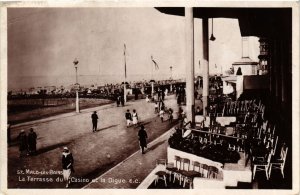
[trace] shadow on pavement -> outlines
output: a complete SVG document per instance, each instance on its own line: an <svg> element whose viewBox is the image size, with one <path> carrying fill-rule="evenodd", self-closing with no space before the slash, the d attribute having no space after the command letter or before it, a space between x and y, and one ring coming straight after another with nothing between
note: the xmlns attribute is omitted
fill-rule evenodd
<svg viewBox="0 0 300 195"><path fill-rule="evenodd" d="M62 146L65 146L71 143L72 142L64 142L62 143L61 143L45 147L38 150L37 149L36 155L37 155L50 151L58 148Z"/></svg>
<svg viewBox="0 0 300 195"><path fill-rule="evenodd" d="M150 150L154 150L161 145L164 144L165 141L160 141L162 142L159 142L148 148L148 152ZM147 152L147 151L146 150L146 152Z"/></svg>
<svg viewBox="0 0 300 195"><path fill-rule="evenodd" d="M118 126L120 124L115 124L117 125L113 125L99 129L96 130L96 132L99 132L110 128Z"/></svg>
<svg viewBox="0 0 300 195"><path fill-rule="evenodd" d="M99 167L93 170L87 174L83 176L80 176L80 178L85 178L89 179L89 182L80 182L78 183L79 182L70 183L72 184L68 187L71 188L81 188L85 185L86 185L93 179L98 177L104 173L108 170L116 165L116 163L117 162L114 161L110 162L106 164L102 165ZM76 177L76 175L73 176Z"/></svg>

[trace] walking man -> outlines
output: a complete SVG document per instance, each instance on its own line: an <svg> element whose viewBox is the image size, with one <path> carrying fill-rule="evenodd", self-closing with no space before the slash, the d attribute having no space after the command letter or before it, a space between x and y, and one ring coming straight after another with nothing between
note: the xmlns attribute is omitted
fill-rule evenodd
<svg viewBox="0 0 300 195"><path fill-rule="evenodd" d="M66 187L67 189L70 183L70 180L71 172L74 172L73 166L74 160L72 154L67 147L65 147L63 148L62 159L63 175L64 180L66 183Z"/></svg>
<svg viewBox="0 0 300 195"><path fill-rule="evenodd" d="M129 110L127 110L127 113L126 111L125 116L127 124L127 129L131 124L132 120L132 116Z"/></svg>
<svg viewBox="0 0 300 195"><path fill-rule="evenodd" d="M27 154L28 149L27 136L24 130L21 130L21 131L18 136L19 146L20 156L19 156L20 158Z"/></svg>
<svg viewBox="0 0 300 195"><path fill-rule="evenodd" d="M97 130L98 116L96 111L93 111L95 112L91 115L93 127L93 132L96 132Z"/></svg>
<svg viewBox="0 0 300 195"><path fill-rule="evenodd" d="M37 135L34 131L33 128L30 128L30 131L28 135L28 147L29 153L30 155L34 155L36 153Z"/></svg>
<svg viewBox="0 0 300 195"><path fill-rule="evenodd" d="M147 132L145 130L143 125L141 125L141 128L138 133L139 140L141 149L142 149L142 154L145 154L144 149L145 148L147 148L147 140L145 139L149 138L147 136Z"/></svg>

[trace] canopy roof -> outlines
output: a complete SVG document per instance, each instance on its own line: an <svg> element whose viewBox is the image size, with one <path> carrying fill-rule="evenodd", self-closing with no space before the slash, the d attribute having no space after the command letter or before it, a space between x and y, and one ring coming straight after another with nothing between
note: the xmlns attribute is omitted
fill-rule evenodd
<svg viewBox="0 0 300 195"><path fill-rule="evenodd" d="M292 10L291 8L227 8L205 7L193 7L194 14L194 18L235 18L239 20L239 24L242 36L246 36L269 37L282 37L290 35L291 24ZM167 14L180 16L184 16L185 12L184 7L157 7L156 9L161 12Z"/></svg>

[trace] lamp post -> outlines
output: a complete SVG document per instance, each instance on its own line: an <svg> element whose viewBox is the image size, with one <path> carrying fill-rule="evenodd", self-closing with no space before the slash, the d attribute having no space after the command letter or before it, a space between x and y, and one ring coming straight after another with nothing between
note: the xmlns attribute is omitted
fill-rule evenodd
<svg viewBox="0 0 300 195"><path fill-rule="evenodd" d="M78 77L77 73L78 65L79 62L76 58L73 62L75 68L76 76L76 81L75 85L76 89L75 87L76 91L76 113L79 113L80 112L79 107L79 93L78 95L79 88Z"/></svg>

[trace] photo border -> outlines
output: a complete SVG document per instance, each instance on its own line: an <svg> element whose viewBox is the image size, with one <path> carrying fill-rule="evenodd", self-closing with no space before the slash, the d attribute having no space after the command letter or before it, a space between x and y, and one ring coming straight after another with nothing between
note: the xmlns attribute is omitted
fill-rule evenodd
<svg viewBox="0 0 300 195"><path fill-rule="evenodd" d="M177 194L181 193L190 194L204 193L209 194L214 194L218 193L225 194L267 194L299 194L299 82L299 2L293 1L266 1L260 2L248 1L244 2L234 1L190 1L186 2L180 1L109 1L93 1L89 2L85 1L63 2L58 3L54 1L40 2L9 2L0 2L0 20L1 24L0 35L0 47L1 51L0 62L0 79L1 83L0 87L1 97L0 95L1 115L1 131L0 135L1 145L0 156L1 168L0 166L1 176L0 181L1 193L6 194L49 194L57 193L70 194L84 193L95 194L122 194L154 194ZM288 7L292 8L292 89L292 124L293 162L292 166L293 174L292 178L293 186L292 190L242 190L218 190L214 189L208 190L176 190L172 189L164 190L155 190L117 189L46 189L7 189L7 136L6 138L7 120L7 9L13 7L35 7L39 8L44 7L65 7L70 8L79 7L83 8L94 7L266 7L271 8L284 7Z"/></svg>

